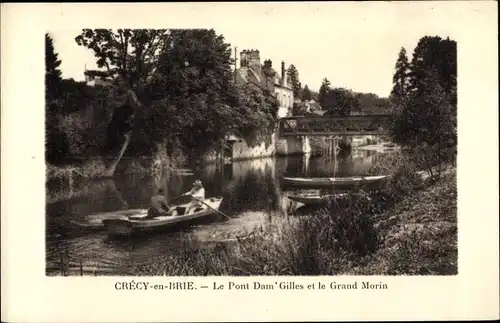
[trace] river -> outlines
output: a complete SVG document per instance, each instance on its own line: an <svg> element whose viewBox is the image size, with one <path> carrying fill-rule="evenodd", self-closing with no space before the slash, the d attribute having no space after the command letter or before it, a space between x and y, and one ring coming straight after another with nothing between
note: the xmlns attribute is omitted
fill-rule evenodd
<svg viewBox="0 0 500 323"><path fill-rule="evenodd" d="M296 205L285 197L289 193L280 186L283 176L321 177L326 176L350 176L359 174L375 163L380 154L374 151L354 149L351 153L345 156L312 157L308 156L294 156L266 158L235 162L224 166L209 165L199 170L195 170L190 173L172 173L167 176L122 175L115 178L90 184L78 190L65 189L47 198L46 209L46 275L61 275L61 262L69 266L69 275L123 272L128 265L144 262L166 253L175 252L187 237L194 237L198 244L210 238L224 237L224 233L233 230L235 226L246 226L261 218L261 214L288 214ZM122 240L109 239L105 232L76 234L66 224L71 220L81 220L96 213L135 208L147 208L150 198L161 185L166 189L167 200L172 200L190 189L195 179L201 179L205 188L207 197L221 195L224 199L219 211L235 219L228 221L222 216L217 215L209 222L205 221L173 232L154 234L146 238Z"/></svg>

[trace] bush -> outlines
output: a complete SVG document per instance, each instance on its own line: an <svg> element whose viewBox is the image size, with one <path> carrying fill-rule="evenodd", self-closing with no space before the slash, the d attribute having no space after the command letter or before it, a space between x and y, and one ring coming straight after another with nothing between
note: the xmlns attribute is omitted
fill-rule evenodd
<svg viewBox="0 0 500 323"><path fill-rule="evenodd" d="M58 127L65 135L68 141L69 147L69 154L72 156L82 156L86 150L87 146L85 139L85 134L88 130L89 126L85 119L77 114L72 114L64 117L61 117L59 123Z"/></svg>

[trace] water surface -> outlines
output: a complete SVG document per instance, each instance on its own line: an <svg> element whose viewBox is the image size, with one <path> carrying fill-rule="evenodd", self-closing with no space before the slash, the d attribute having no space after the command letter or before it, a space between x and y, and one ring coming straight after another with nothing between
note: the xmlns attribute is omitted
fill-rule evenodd
<svg viewBox="0 0 500 323"><path fill-rule="evenodd" d="M155 176L127 175L118 176L112 180L99 181L79 189L61 188L59 192L49 192L46 207L46 248L47 274L60 274L60 263L71 264L69 274L91 274L97 270L101 274L107 271L124 271L130 265L148 261L163 254L176 252L183 243L202 243L209 238L225 237L229 231L258 224L265 214L277 215L290 213L297 205L285 197L292 192L282 188L281 182L284 176L320 177L329 176L354 176L364 171L377 161L380 153L362 150L353 150L350 154L343 156L311 157L307 156L266 158L235 162L221 167L209 165L199 170L193 170L191 174L174 173ZM118 240L109 239L105 233L76 233L68 225L69 220L83 220L97 213L136 208L147 208L151 196L161 187L165 187L167 200L172 200L189 190L196 179L200 179L205 187L207 197L220 195L224 198L220 211L235 219L228 221L224 216L216 215L194 225L152 235L138 239Z"/></svg>

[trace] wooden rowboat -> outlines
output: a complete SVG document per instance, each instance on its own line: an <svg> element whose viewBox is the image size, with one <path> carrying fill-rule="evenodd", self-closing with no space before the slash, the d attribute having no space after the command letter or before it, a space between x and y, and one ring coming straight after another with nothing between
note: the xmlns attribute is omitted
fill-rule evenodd
<svg viewBox="0 0 500 323"><path fill-rule="evenodd" d="M176 214L168 216L160 216L152 218L146 218L147 214L142 214L125 218L106 219L103 222L107 229L108 235L115 236L129 236L141 233L164 229L183 222L187 222L214 214L219 208L222 202L222 197L212 197L214 198L205 199L204 203L208 204L210 207L202 204L202 209L196 212L188 214L182 214L189 205L189 203L176 206Z"/></svg>
<svg viewBox="0 0 500 323"><path fill-rule="evenodd" d="M341 198L347 196L347 194L330 194L326 195L312 194L303 194L305 195L295 196L288 196L289 199L298 202L302 203L306 205L314 205L327 203L330 200L337 198Z"/></svg>
<svg viewBox="0 0 500 323"><path fill-rule="evenodd" d="M121 219L119 218L127 219L131 216L145 216L147 213L147 209L131 209L127 210L122 210L102 213L98 213L87 216L84 220L76 220L70 221L72 225L76 228L83 230L102 230L106 229L106 228L103 222L104 220L113 219Z"/></svg>
<svg viewBox="0 0 500 323"><path fill-rule="evenodd" d="M309 178L289 177L284 177L284 184L288 186L298 187L303 188L322 188L345 189L350 189L362 186L370 185L378 183L387 177L385 174L380 176L352 177Z"/></svg>

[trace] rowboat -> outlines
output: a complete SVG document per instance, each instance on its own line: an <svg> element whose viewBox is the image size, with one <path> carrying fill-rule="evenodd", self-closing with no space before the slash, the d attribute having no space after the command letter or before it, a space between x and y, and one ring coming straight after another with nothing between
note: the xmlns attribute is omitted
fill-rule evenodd
<svg viewBox="0 0 500 323"><path fill-rule="evenodd" d="M378 183L387 177L385 174L380 176L352 177L338 177L310 178L288 177L284 177L284 184L290 186L304 188L327 188L348 189L357 187L370 185Z"/></svg>
<svg viewBox="0 0 500 323"><path fill-rule="evenodd" d="M119 218L127 219L131 216L145 216L147 213L147 209L131 209L127 210L122 210L110 212L91 214L93 215L86 216L85 220L76 220L70 221L72 225L76 228L83 230L103 230L106 228L103 222L104 220L113 219L121 219Z"/></svg>
<svg viewBox="0 0 500 323"><path fill-rule="evenodd" d="M203 201L206 205L202 204L201 208L193 213L187 214L183 214L190 203L175 206L176 211L175 211L174 215L168 215L151 218L146 218L147 214L142 214L125 218L118 218L102 220L107 230L109 236L129 236L141 233L164 229L180 223L187 222L204 217L209 216L217 212L222 202L222 197L212 197Z"/></svg>
<svg viewBox="0 0 500 323"><path fill-rule="evenodd" d="M314 205L327 203L329 201L336 198L341 198L347 196L347 194L329 194L325 195L313 194L302 194L304 195L296 196L288 196L289 199L298 202L302 203L306 205Z"/></svg>

